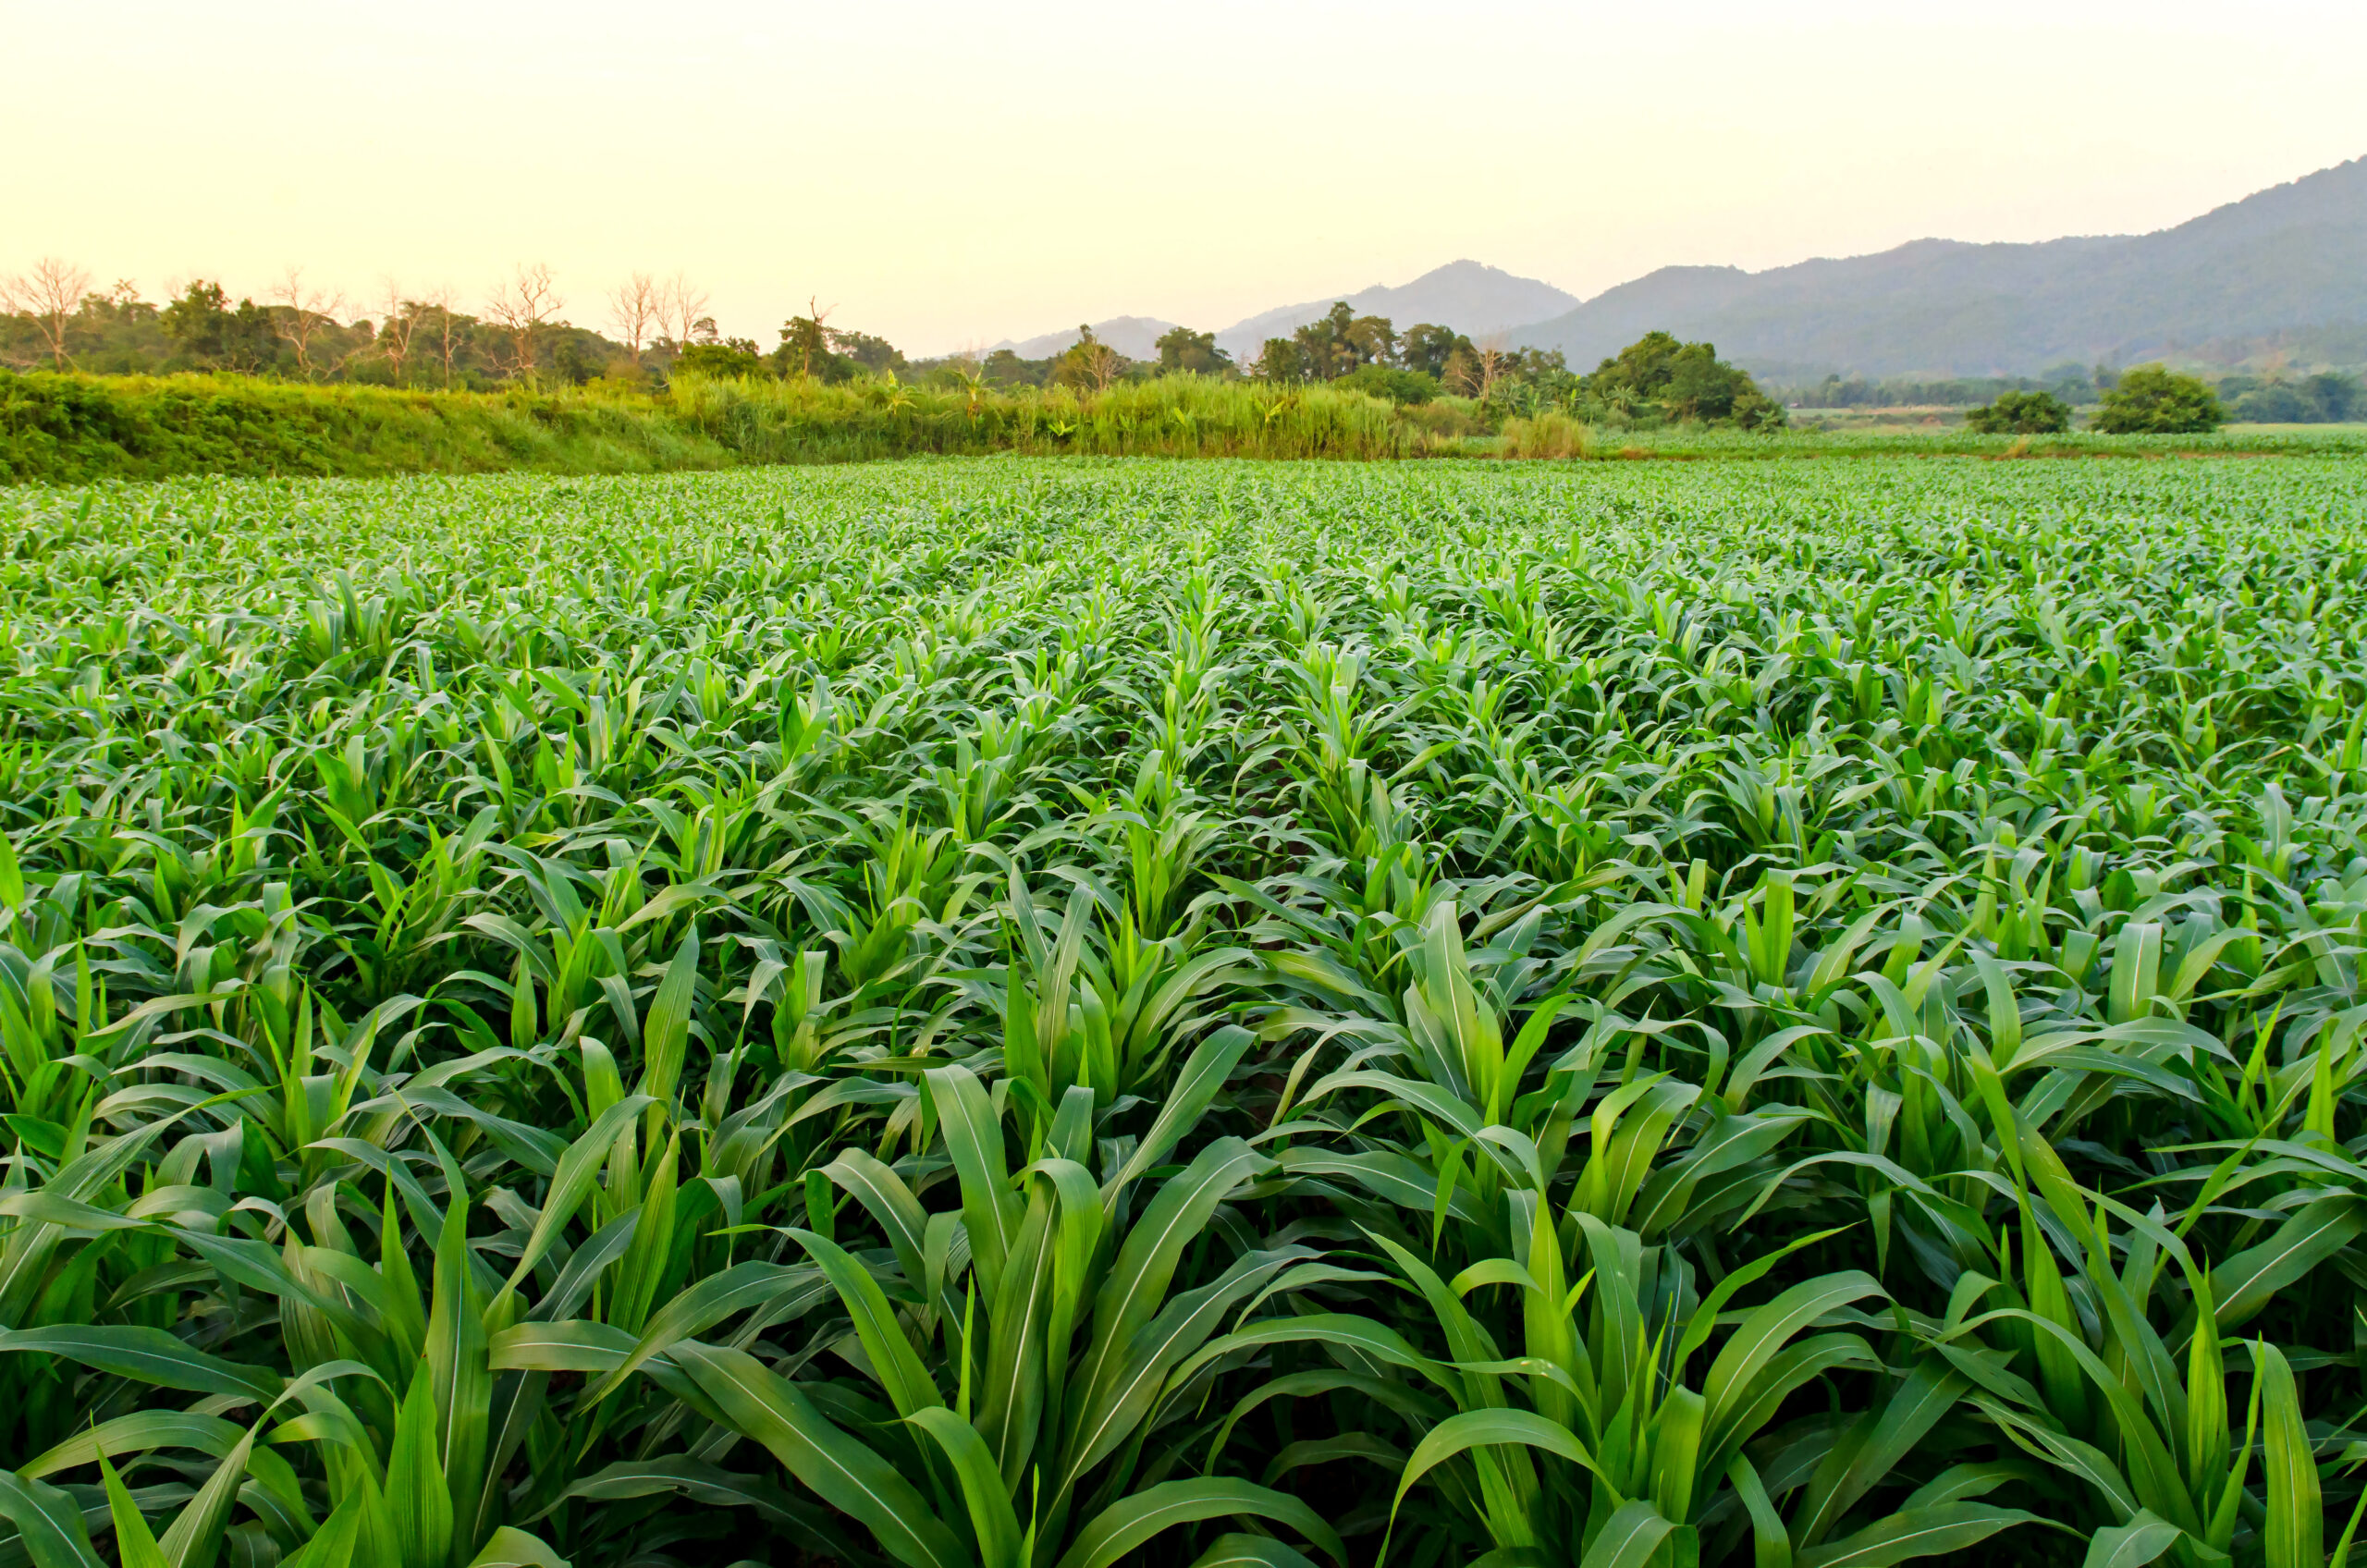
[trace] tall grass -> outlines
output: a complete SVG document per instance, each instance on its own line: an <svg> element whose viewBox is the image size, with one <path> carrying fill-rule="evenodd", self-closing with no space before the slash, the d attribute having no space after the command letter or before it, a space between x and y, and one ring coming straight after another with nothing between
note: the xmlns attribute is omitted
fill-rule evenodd
<svg viewBox="0 0 2367 1568"><path fill-rule="evenodd" d="M1559 411L1546 411L1530 418L1508 420L1496 455L1508 459L1583 459L1594 456L1594 432L1590 426Z"/></svg>
<svg viewBox="0 0 2367 1568"><path fill-rule="evenodd" d="M1283 389L1256 383L1179 376L1116 386L1087 396L1065 387L1021 387L976 398L963 391L870 380L842 385L755 379L686 382L674 388L669 408L684 422L750 462L840 460L926 453L1261 458L1266 459L1387 459L1413 455L1425 433L1387 402L1362 394L1322 386Z"/></svg>

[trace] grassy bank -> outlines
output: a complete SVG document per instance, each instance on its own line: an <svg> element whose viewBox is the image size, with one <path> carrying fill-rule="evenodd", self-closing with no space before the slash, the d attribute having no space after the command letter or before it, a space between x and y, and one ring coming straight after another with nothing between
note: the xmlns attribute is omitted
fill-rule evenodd
<svg viewBox="0 0 2367 1568"><path fill-rule="evenodd" d="M2367 432L2356 427L2235 428L2204 437L1988 436L1956 428L1758 434L1689 427L1622 431L1591 428L1554 413L1492 427L1478 406L1456 398L1409 408L1322 385L1294 388L1184 376L1120 385L1085 398L1065 388L975 391L872 382L684 381L658 395L608 388L437 393L350 386L314 386L229 376L104 377L0 374L0 483L72 483L185 474L364 476L413 472L615 473L986 453L1218 458L1376 459L1448 455L1564 459L1789 458L1891 454L2066 457L2264 453L2367 453Z"/></svg>
<svg viewBox="0 0 2367 1568"><path fill-rule="evenodd" d="M159 478L180 473L351 476L422 472L624 472L1007 451L1040 455L1387 459L1454 448L1484 426L1453 405L1402 410L1371 397L1320 386L1294 389L1184 377L1119 386L1085 399L1065 389L976 393L877 383L682 382L665 394L586 390L435 393L355 386L308 386L227 376L106 377L39 374L0 376L0 478L21 483Z"/></svg>

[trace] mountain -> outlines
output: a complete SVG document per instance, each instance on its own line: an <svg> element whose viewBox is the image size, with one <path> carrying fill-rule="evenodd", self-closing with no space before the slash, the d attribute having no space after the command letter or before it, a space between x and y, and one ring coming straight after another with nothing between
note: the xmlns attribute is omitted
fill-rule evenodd
<svg viewBox="0 0 2367 1568"><path fill-rule="evenodd" d="M1133 360L1157 360L1156 339L1173 328L1175 324L1153 318L1122 315L1089 325L1097 339L1111 346L1119 354ZM1016 341L1008 340L996 344L990 351L1009 348L1022 359L1036 360L1059 355L1080 340L1077 329L1070 328Z"/></svg>
<svg viewBox="0 0 2367 1568"><path fill-rule="evenodd" d="M1723 356L1771 375L1809 376L1833 370L1869 374L2024 374L2065 361L2128 363L2225 341L2287 337L2367 322L2367 158L2360 158L2251 195L2173 227L2140 236L2078 238L2023 244L1979 244L1924 239L1871 256L1814 260L1760 272L1713 266L1667 266L1510 334L1516 345L1562 349L1574 369L1587 369L1654 327L1714 343Z"/></svg>
<svg viewBox="0 0 2367 1568"><path fill-rule="evenodd" d="M1217 342L1244 365L1257 357L1267 337L1288 336L1298 326L1324 316L1336 300L1344 299L1357 313L1385 315L1400 328L1425 322L1446 325L1473 337L1486 336L1576 306L1577 298L1541 281L1519 277L1471 260L1459 260L1435 269L1401 287L1373 286L1355 292L1269 310L1218 332ZM1090 325L1097 337L1133 360L1157 359L1156 339L1176 325L1158 318L1125 316ZM1023 359L1040 359L1061 353L1079 339L1073 328L1020 340L1007 340L993 347L1012 349Z"/></svg>
<svg viewBox="0 0 2367 1568"><path fill-rule="evenodd" d="M1576 306L1577 298L1541 281L1517 276L1467 259L1442 265L1401 287L1380 286L1265 312L1218 332L1217 344L1244 364L1256 358L1267 338L1288 336L1298 326L1320 318L1342 298L1358 315L1376 314L1390 318L1399 329L1425 322L1449 325L1476 338Z"/></svg>

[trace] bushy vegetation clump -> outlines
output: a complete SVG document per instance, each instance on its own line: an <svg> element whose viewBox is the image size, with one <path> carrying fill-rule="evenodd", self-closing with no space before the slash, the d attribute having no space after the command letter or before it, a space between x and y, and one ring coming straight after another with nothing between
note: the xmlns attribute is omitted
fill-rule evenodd
<svg viewBox="0 0 2367 1568"><path fill-rule="evenodd" d="M1578 389L1583 407L1613 423L1678 423L1755 430L1781 428L1788 419L1784 407L1760 391L1749 374L1717 358L1714 346L1705 342L1686 344L1672 334L1655 330L1601 363Z"/></svg>
<svg viewBox="0 0 2367 1568"><path fill-rule="evenodd" d="M2070 430L2074 410L2058 398L2043 391L2007 391L1999 394L1992 402L1970 410L1965 414L1968 427L1979 433L2022 435L2058 434Z"/></svg>
<svg viewBox="0 0 2367 1568"><path fill-rule="evenodd" d="M2359 1521L2367 1122L2367 484L2357 463L2003 465L1953 461L1616 466L1036 463L998 459L630 478L199 483L0 493L0 1552L39 1567L280 1562L293 1568L782 1563L1012 1568L1485 1564L2327 1563Z"/></svg>
<svg viewBox="0 0 2367 1568"><path fill-rule="evenodd" d="M2367 393L2355 376L2336 372L2322 372L2296 378L2246 376L2223 378L2216 389L2232 421L2265 423L2337 423L2367 419Z"/></svg>
<svg viewBox="0 0 2367 1568"><path fill-rule="evenodd" d="M2139 366L2122 374L2115 386L2103 394L2101 408L2091 423L2095 431L2114 435L2147 434L2159 435L2207 433L2226 423L2227 415L2214 392L2199 379L2156 365Z"/></svg>

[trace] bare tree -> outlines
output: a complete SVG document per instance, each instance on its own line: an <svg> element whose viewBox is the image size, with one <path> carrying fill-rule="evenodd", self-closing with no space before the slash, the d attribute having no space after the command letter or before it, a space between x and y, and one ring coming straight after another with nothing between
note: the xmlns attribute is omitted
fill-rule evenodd
<svg viewBox="0 0 2367 1568"><path fill-rule="evenodd" d="M89 271L55 257L43 257L29 272L0 278L0 304L9 312L31 316L59 371L67 365L67 326L80 307L90 283Z"/></svg>
<svg viewBox="0 0 2367 1568"><path fill-rule="evenodd" d="M710 298L706 291L692 284L685 274L679 272L660 286L656 320L662 333L679 348L691 342L699 321L705 315Z"/></svg>
<svg viewBox="0 0 2367 1568"><path fill-rule="evenodd" d="M456 290L447 283L424 293L421 300L411 302L424 315L432 313L433 337L431 347L440 357L444 388L450 388L456 357L467 341L472 320L455 311Z"/></svg>
<svg viewBox="0 0 2367 1568"><path fill-rule="evenodd" d="M1501 337L1492 337L1475 346L1473 352L1467 355L1458 353L1448 366L1446 378L1451 386L1479 401L1486 401L1495 386L1513 367L1513 357Z"/></svg>
<svg viewBox="0 0 2367 1568"><path fill-rule="evenodd" d="M837 307L820 308L816 297L809 296L809 310L807 315L791 318L782 328L781 336L786 353L798 359L800 379L811 378L816 359L827 361L833 349L832 335L827 325L828 317Z"/></svg>
<svg viewBox="0 0 2367 1568"><path fill-rule="evenodd" d="M307 288L302 282L302 267L290 263L272 295L274 303L285 308L284 312L275 312L272 318L275 332L294 349L300 372L310 380L315 375L312 353L323 329L336 326L336 316L345 309L346 300L340 291Z"/></svg>
<svg viewBox="0 0 2367 1568"><path fill-rule="evenodd" d="M530 374L536 365L540 339L565 303L558 292L551 269L545 263L519 264L510 281L497 286L486 306L486 318L509 339L513 374Z"/></svg>
<svg viewBox="0 0 2367 1568"><path fill-rule="evenodd" d="M609 321L629 350L636 366L640 363L644 346L654 331L661 329L668 288L647 273L636 271L608 293Z"/></svg>
<svg viewBox="0 0 2367 1568"><path fill-rule="evenodd" d="M1123 369L1123 359L1108 345L1088 336L1071 350L1081 388L1092 395L1098 395L1118 379Z"/></svg>
<svg viewBox="0 0 2367 1568"><path fill-rule="evenodd" d="M380 303L383 308L375 345L378 352L389 364L396 385L403 385L423 314L419 301L405 300L397 281L390 276L381 279Z"/></svg>

